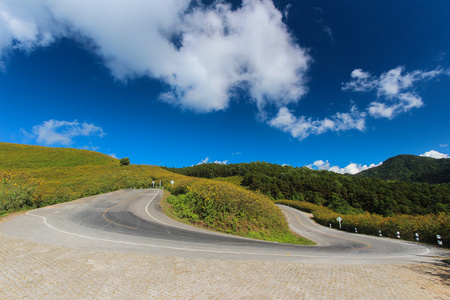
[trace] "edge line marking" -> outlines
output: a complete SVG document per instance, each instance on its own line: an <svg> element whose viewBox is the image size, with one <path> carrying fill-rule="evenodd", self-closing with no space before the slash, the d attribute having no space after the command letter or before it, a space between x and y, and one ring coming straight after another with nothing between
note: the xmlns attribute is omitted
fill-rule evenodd
<svg viewBox="0 0 450 300"><path fill-rule="evenodd" d="M99 238L88 236L78 234L62 230L54 227L47 222L47 218L42 216L31 214L32 211L26 214L28 215L41 218L42 218L45 225L51 229L65 234L79 237L89 239L106 242L110 242L123 244L137 246L141 246L157 248L177 250L185 251L200 252L215 253L239 255L253 255L264 256L299 257L322 258L326 258L330 256L307 255L295 254L268 253L248 252L229 251L213 250L198 249L188 248L175 247L171 246L164 246L149 244L121 241ZM351 259L389 259L402 258L413 257L416 255L404 255L402 256L373 257L368 258L366 257L336 257L334 258Z"/></svg>
<svg viewBox="0 0 450 300"><path fill-rule="evenodd" d="M296 217L299 223L303 226L313 231L336 238L347 240L355 242L360 243L367 245L367 247L358 248L354 249L350 249L353 251L357 250L361 250L368 249L372 247L372 245L368 243L352 239L338 236L323 232L316 230L310 227L303 224L299 219L297 215L296 216ZM299 210L288 206L284 206L292 210L302 212Z"/></svg>

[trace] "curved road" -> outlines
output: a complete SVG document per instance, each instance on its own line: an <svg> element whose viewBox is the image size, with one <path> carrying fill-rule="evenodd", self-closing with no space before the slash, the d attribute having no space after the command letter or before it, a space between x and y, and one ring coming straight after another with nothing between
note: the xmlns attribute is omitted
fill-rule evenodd
<svg viewBox="0 0 450 300"><path fill-rule="evenodd" d="M292 208L280 206L287 218L292 230L316 242L317 246L301 246L281 244L248 239L207 231L174 221L162 213L159 203L163 194L162 190L151 189L147 190L125 190L81 199L71 202L47 207L31 211L0 224L0 234L28 239L42 243L55 244L76 248L157 254L182 257L259 260L281 260L311 263L359 264L368 263L393 263L417 261L428 261L434 256L450 257L450 251L427 245L391 239L348 233L320 226L311 220L308 215Z"/></svg>

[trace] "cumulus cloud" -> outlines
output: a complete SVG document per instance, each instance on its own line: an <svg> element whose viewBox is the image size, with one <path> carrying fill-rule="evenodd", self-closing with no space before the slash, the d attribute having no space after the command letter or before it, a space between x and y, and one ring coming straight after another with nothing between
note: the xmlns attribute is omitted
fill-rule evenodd
<svg viewBox="0 0 450 300"><path fill-rule="evenodd" d="M227 164L228 162L228 160L222 161L217 161L217 160L213 162L211 162L209 161L209 157L206 157L206 158L202 160L198 163L196 164L198 165L210 163L219 164Z"/></svg>
<svg viewBox="0 0 450 300"><path fill-rule="evenodd" d="M197 8L191 13L184 16L182 34L182 46L179 50L178 55L179 62L170 74L176 74L167 79L173 88L171 92L163 96L184 106L202 111L220 110L226 108L233 93L233 89L244 85L261 112L267 104L284 105L295 102L306 93L304 74L308 66L309 58L305 51L298 46L288 32L282 21L282 14L276 9L271 1L256 1L244 1L243 6L236 10L232 10L230 5L222 3L217 4L212 8Z"/></svg>
<svg viewBox="0 0 450 300"><path fill-rule="evenodd" d="M302 116L297 117L285 106L280 107L276 116L267 122L269 125L290 133L293 137L303 140L312 134L317 135L330 131L337 132L355 129L360 131L364 131L367 117L392 119L401 113L424 106L423 100L415 91L417 83L435 78L442 75L450 75L450 71L439 68L429 71L418 70L405 73L404 67L398 67L376 77L361 69L356 69L351 72L351 81L342 84L342 90L346 91L359 92L365 93L375 91L377 100L370 103L363 111L359 111L355 105L351 107L350 112L344 113L336 113L335 115L321 119L314 120L310 117Z"/></svg>
<svg viewBox="0 0 450 300"><path fill-rule="evenodd" d="M436 159L449 158L449 154L440 153L440 152L434 150L430 150L430 151L424 153L419 156L426 157L434 158Z"/></svg>
<svg viewBox="0 0 450 300"><path fill-rule="evenodd" d="M74 138L82 136L86 137L93 136L103 137L105 134L102 128L86 122L80 123L76 120L72 122L55 120L44 121L41 125L37 125L32 128L32 133L29 133L22 129L21 131L27 139L35 139L40 144L48 146L60 145L65 146L71 146L74 142ZM99 149L91 144L88 146L84 146L85 149Z"/></svg>
<svg viewBox="0 0 450 300"><path fill-rule="evenodd" d="M378 77L373 76L368 72L366 72L361 69L355 69L351 74L352 79L348 82L342 84L343 91L364 92L376 91L377 100L370 103L367 109L369 115L375 118L385 118L392 119L399 114L410 110L413 108L421 108L424 104L422 99L415 91L415 85L419 82L433 79L441 75L449 75L449 71L440 68L430 71L426 71L418 70L405 73L405 68L400 66L382 74Z"/></svg>
<svg viewBox="0 0 450 300"><path fill-rule="evenodd" d="M28 53L37 47L46 46L53 42L55 36L63 36L65 31L64 28L54 21L48 9L44 6L42 1L25 0L19 1L0 1L0 67L4 68L3 61L10 51L17 50L24 51Z"/></svg>
<svg viewBox="0 0 450 300"><path fill-rule="evenodd" d="M312 118L308 118L304 116L295 117L287 107L281 107L276 116L267 123L271 126L290 133L294 137L303 140L312 134L317 135L322 134L328 131L334 132L347 131L345 130L356 129L362 131L365 129L365 121L366 113L360 111L353 105L348 113L337 113L330 117L319 120L313 120Z"/></svg>
<svg viewBox="0 0 450 300"><path fill-rule="evenodd" d="M383 163L381 162L378 164L371 164L368 166L354 163L350 163L350 164L343 168L342 168L338 166L331 166L327 159L327 161L320 160L316 160L313 164L307 165L308 168L316 170L325 170L330 171L341 174L356 174L362 171L375 167L379 166Z"/></svg>
<svg viewBox="0 0 450 300"><path fill-rule="evenodd" d="M199 112L208 112L226 109L238 88L244 87L262 113L267 105L280 106L295 103L307 92L304 75L309 66L310 58L304 49L299 46L283 22L283 13L276 8L271 0L244 0L241 6L234 10L230 4L219 1L208 7L194 0L133 0L129 1L89 0L20 0L14 1L0 0L0 54L4 57L7 52L14 48L30 51L39 46L44 46L63 36L82 38L88 41L92 51L99 55L115 77L121 80L144 76L162 79L170 88L160 96L163 101Z"/></svg>

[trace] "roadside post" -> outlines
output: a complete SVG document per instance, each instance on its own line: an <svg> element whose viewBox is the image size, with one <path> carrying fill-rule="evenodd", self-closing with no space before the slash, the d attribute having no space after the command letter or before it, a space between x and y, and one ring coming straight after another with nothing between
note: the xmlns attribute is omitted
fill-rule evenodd
<svg viewBox="0 0 450 300"><path fill-rule="evenodd" d="M437 239L437 244L441 246L443 246L443 243L440 235L436 235Z"/></svg>
<svg viewBox="0 0 450 300"><path fill-rule="evenodd" d="M155 181L152 181L153 187L154 189L155 185Z"/></svg>
<svg viewBox="0 0 450 300"><path fill-rule="evenodd" d="M415 237L416 241L419 241L419 234L417 233L415 233Z"/></svg>
<svg viewBox="0 0 450 300"><path fill-rule="evenodd" d="M172 179L171 182L170 182L173 188L173 184L175 183Z"/></svg>
<svg viewBox="0 0 450 300"><path fill-rule="evenodd" d="M355 233L357 233L357 228L355 226Z"/></svg>
<svg viewBox="0 0 450 300"><path fill-rule="evenodd" d="M337 220L339 223L339 229L341 229L341 223L342 219L339 215L337 219Z"/></svg>
<svg viewBox="0 0 450 300"><path fill-rule="evenodd" d="M397 238L400 238L400 233L401 232L397 231Z"/></svg>
<svg viewBox="0 0 450 300"><path fill-rule="evenodd" d="M379 232L379 236L382 237L382 233L380 229Z"/></svg>

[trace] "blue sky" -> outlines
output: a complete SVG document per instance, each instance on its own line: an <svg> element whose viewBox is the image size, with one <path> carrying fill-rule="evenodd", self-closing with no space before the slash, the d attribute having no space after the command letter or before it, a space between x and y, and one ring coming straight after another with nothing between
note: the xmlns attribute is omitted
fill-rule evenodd
<svg viewBox="0 0 450 300"><path fill-rule="evenodd" d="M261 161L353 173L398 154L409 154L448 157L450 138L450 1L313 1L263 0L204 2L186 0L109 2L111 1L0 0L0 141L57 147L70 147L94 150L120 158L129 157L132 163L182 167L204 162L235 163Z"/></svg>

